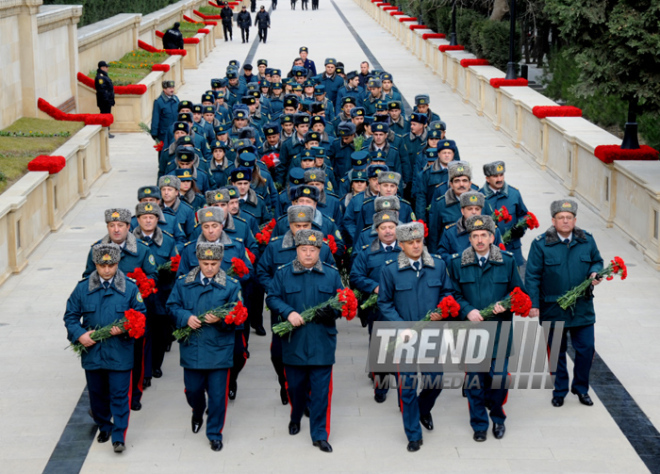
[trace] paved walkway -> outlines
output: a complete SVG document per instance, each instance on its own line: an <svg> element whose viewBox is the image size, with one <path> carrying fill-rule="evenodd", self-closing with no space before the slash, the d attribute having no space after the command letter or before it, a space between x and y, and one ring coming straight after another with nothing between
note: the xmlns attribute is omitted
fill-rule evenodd
<svg viewBox="0 0 660 474"><path fill-rule="evenodd" d="M137 187L155 181L156 167L151 140L146 134L119 134L110 143L113 169L96 183L90 196L69 213L60 231L49 236L31 256L29 268L0 287L0 455L2 472L42 472L60 441L48 469L65 468L72 459L84 459L83 472L288 472L485 472L649 472L615 420L637 426L639 418L628 419L631 403L615 386L607 369L600 373L601 393L609 396L606 404L592 391L595 407L582 407L572 395L561 410L551 407L549 390L510 391L506 435L503 439L478 444L472 441L466 401L457 390L444 391L434 409L435 431L425 433L423 450L413 455L405 451L406 442L394 395L382 405L375 404L364 370L367 346L366 332L356 323L340 322L332 410L332 455L323 454L311 445L308 422L304 419L301 433L294 438L287 434L289 407L279 404L278 385L268 355L269 338L251 337L251 357L240 378L237 400L229 404L225 430L225 447L221 453L211 452L203 433L192 435L176 346L166 358L163 378L155 379L143 398L143 410L132 413L125 454L115 455L108 444L89 443L89 433L73 430L59 440L85 386L84 374L74 354L68 350L62 318L66 300L81 275L90 243L104 235L103 209L113 206L134 207ZM597 288L597 351L656 427L660 427L660 409L657 404L660 393L660 322L656 313L660 275L644 264L640 254L615 229L608 229L583 203L578 224L594 233L605 260L620 254L629 264L630 279L608 283ZM336 0L337 5L384 69L393 74L397 85L410 103L416 93L429 92L433 109L448 123L448 135L459 143L462 157L474 164L476 183L482 183L481 164L501 158L507 161L507 181L520 188L528 207L539 216L543 228L549 227L548 204L565 193L561 187L456 95L351 0ZM307 45L319 69L325 57L333 56L346 63L346 70L357 69L366 56L329 0L322 0L320 11L292 12L284 1L273 15L268 44L259 46L253 59L267 58L270 64L288 71L300 45ZM177 95L195 101L208 87L210 78L221 76L230 58L243 62L251 46L223 41L197 71L186 71L186 84ZM653 440L640 439L648 444L647 454L653 454ZM639 436L655 433L640 429ZM524 237L527 250L531 236Z"/></svg>

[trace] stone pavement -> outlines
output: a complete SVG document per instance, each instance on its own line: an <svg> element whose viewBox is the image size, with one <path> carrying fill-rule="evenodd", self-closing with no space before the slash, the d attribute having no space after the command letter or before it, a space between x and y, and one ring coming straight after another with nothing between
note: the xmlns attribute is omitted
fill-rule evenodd
<svg viewBox="0 0 660 474"><path fill-rule="evenodd" d="M66 300L82 272L89 245L104 234L103 209L113 206L134 207L137 187L155 180L156 166L151 139L145 134L119 134L110 143L113 170L95 183L91 195L72 209L59 232L49 235L31 257L29 267L0 286L0 455L2 472L41 472L59 443L48 472L65 472L70 459L84 459L83 472L310 472L463 472L649 472L613 418L625 419L630 402L608 403L612 415L593 390L594 407L583 407L570 395L561 410L550 406L550 390L511 390L508 405L507 435L502 439L478 444L472 440L466 401L457 389L443 391L434 410L435 431L424 433L425 444L419 453L407 454L405 435L393 392L382 406L375 403L365 371L367 332L355 322L340 321L332 410L331 456L312 447L306 418L300 434L292 438L287 431L289 407L280 405L276 378L268 357L269 338L251 337L251 357L239 379L238 399L229 403L222 453L211 452L203 433L192 435L176 345L166 357L163 375L144 394L142 411L132 413L125 453L114 455L109 444L89 443L89 432L78 430L59 440L85 386L84 373L74 354L68 349L62 318ZM300 45L307 45L320 71L325 57L335 57L344 62L347 70L357 69L366 55L334 8L338 6L383 68L394 75L394 81L410 103L416 93L429 92L432 107L448 124L448 136L457 141L463 158L473 164L475 183L482 183L481 164L498 159L507 160L507 181L520 189L530 210L538 215L542 229L549 227L548 203L566 194L560 185L479 116L351 0L321 0L320 11L291 11L284 1L273 14L268 44L258 46L252 64L260 57L287 73ZM631 276L624 282L608 282L597 288L597 352L657 428L660 424L660 409L657 405L660 388L660 321L655 314L660 276L643 262L640 254L615 229L609 229L583 204L579 214L579 225L593 232L606 261L619 254L628 264ZM186 71L186 84L178 93L179 97L196 100L208 87L210 78L222 76L229 59L244 60L251 46L239 41L222 42L197 71ZM526 252L532 236L524 237ZM658 445L649 444L650 455ZM89 430L89 419L81 425Z"/></svg>

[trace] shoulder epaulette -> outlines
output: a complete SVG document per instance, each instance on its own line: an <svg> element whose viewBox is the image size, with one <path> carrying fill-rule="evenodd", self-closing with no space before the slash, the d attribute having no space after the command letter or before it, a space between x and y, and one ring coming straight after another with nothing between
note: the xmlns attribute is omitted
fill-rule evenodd
<svg viewBox="0 0 660 474"><path fill-rule="evenodd" d="M228 275L227 274L227 279L235 283L239 283L240 282L236 279Z"/></svg>
<svg viewBox="0 0 660 474"><path fill-rule="evenodd" d="M402 202L408 204L410 207L411 203L406 200L402 198L399 199L401 203Z"/></svg>
<svg viewBox="0 0 660 474"><path fill-rule="evenodd" d="M591 236L592 236L592 233L589 231L582 229L585 234Z"/></svg>
<svg viewBox="0 0 660 474"><path fill-rule="evenodd" d="M85 281L89 279L89 277L84 277L80 280L78 281L81 282Z"/></svg>
<svg viewBox="0 0 660 474"><path fill-rule="evenodd" d="M190 241L186 243L185 242L184 247L187 247L189 245L195 243L192 241Z"/></svg>
<svg viewBox="0 0 660 474"><path fill-rule="evenodd" d="M262 196L258 194L257 193L258 198L262 200L263 202L264 200L263 196Z"/></svg>
<svg viewBox="0 0 660 474"><path fill-rule="evenodd" d="M362 246L361 249L364 250L368 248L371 244L366 244Z"/></svg>
<svg viewBox="0 0 660 474"><path fill-rule="evenodd" d="M538 241L542 239L545 235L546 234L541 234L534 239L537 241Z"/></svg>
<svg viewBox="0 0 660 474"><path fill-rule="evenodd" d="M165 231L161 229L162 233L171 237L173 237L173 235L167 231Z"/></svg>
<svg viewBox="0 0 660 474"><path fill-rule="evenodd" d="M323 265L334 269L338 271L337 267L334 265L324 262L322 262Z"/></svg>
<svg viewBox="0 0 660 474"><path fill-rule="evenodd" d="M336 194L335 193L326 191L326 195L334 197L338 199L339 199L339 196Z"/></svg>
<svg viewBox="0 0 660 474"><path fill-rule="evenodd" d="M91 244L90 247L92 247L96 245L101 243L102 241L102 239L99 240Z"/></svg>
<svg viewBox="0 0 660 474"><path fill-rule="evenodd" d="M143 245L148 248L150 246L144 242L144 241L140 239L136 239L137 241L138 242L142 244Z"/></svg>
<svg viewBox="0 0 660 474"><path fill-rule="evenodd" d="M279 221L283 219L288 218L288 216L289 215L285 214L281 216L276 220Z"/></svg>
<svg viewBox="0 0 660 474"><path fill-rule="evenodd" d="M385 263L385 265L388 265L392 263L393 262L395 261L393 260L387 260Z"/></svg>
<svg viewBox="0 0 660 474"><path fill-rule="evenodd" d="M242 243L243 241L243 239L239 237L234 237L234 241L235 240Z"/></svg>
<svg viewBox="0 0 660 474"><path fill-rule="evenodd" d="M460 256L460 254L458 253L454 253L456 254L452 254L451 258L454 259Z"/></svg>
<svg viewBox="0 0 660 474"><path fill-rule="evenodd" d="M185 278L187 275L183 274L184 275L181 275L177 278L180 279Z"/></svg>
<svg viewBox="0 0 660 474"><path fill-rule="evenodd" d="M180 203L185 205L189 207L192 210L194 210L192 206L193 205L191 205L185 201L184 200L180 200Z"/></svg>
<svg viewBox="0 0 660 474"><path fill-rule="evenodd" d="M452 223L448 225L445 226L445 228L446 230L456 225L455 221L454 223Z"/></svg>
<svg viewBox="0 0 660 474"><path fill-rule="evenodd" d="M277 237L272 237L269 242L277 241L277 240L281 239L281 236L275 236Z"/></svg>
<svg viewBox="0 0 660 474"><path fill-rule="evenodd" d="M372 196L372 197L367 198L363 200L363 204L366 204L372 201L374 201L375 197Z"/></svg>

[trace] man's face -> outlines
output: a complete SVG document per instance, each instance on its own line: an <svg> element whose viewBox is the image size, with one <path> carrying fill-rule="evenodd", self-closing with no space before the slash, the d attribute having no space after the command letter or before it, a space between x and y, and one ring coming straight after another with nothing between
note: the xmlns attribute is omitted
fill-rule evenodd
<svg viewBox="0 0 660 474"><path fill-rule="evenodd" d="M109 67L107 66L102 66L104 67L99 68L103 71L107 73L109 69Z"/></svg>
<svg viewBox="0 0 660 474"><path fill-rule="evenodd" d="M126 240L129 230L129 224L122 222L115 221L107 223L107 227L108 233L111 241L117 244L122 244Z"/></svg>
<svg viewBox="0 0 660 474"><path fill-rule="evenodd" d="M174 95L175 89L174 87L167 87L169 88L164 88L163 91L166 94L164 95L170 96Z"/></svg>
<svg viewBox="0 0 660 474"><path fill-rule="evenodd" d="M297 111L296 110L294 107L290 106L285 106L283 109L283 113L286 114L293 114ZM292 122L291 125L293 126Z"/></svg>
<svg viewBox="0 0 660 474"><path fill-rule="evenodd" d="M421 104L417 106L417 109L419 113L424 114L428 113L429 108L428 104Z"/></svg>
<svg viewBox="0 0 660 474"><path fill-rule="evenodd" d="M246 127L248 122L247 119L237 118L234 121L235 127L238 129Z"/></svg>
<svg viewBox="0 0 660 474"><path fill-rule="evenodd" d="M236 186L241 196L243 196L247 194L249 190L250 186L250 182L246 180L242 180L231 183Z"/></svg>
<svg viewBox="0 0 660 474"><path fill-rule="evenodd" d="M380 185L378 183L378 178L376 177L372 177L374 178L369 178L368 183L370 190L372 194L378 194L379 192Z"/></svg>
<svg viewBox="0 0 660 474"><path fill-rule="evenodd" d="M271 79L269 82L281 82L281 75L277 75L275 74L271 76L272 81Z"/></svg>
<svg viewBox="0 0 660 474"><path fill-rule="evenodd" d="M202 114L197 112L193 112L193 119L195 123L199 123L202 118Z"/></svg>
<svg viewBox="0 0 660 474"><path fill-rule="evenodd" d="M351 110L355 107L355 104L351 103L346 103L342 108L342 110L347 117L351 115L350 114Z"/></svg>
<svg viewBox="0 0 660 474"><path fill-rule="evenodd" d="M238 84L239 80L238 78L233 78L228 80L229 85L234 86L236 86Z"/></svg>
<svg viewBox="0 0 660 474"><path fill-rule="evenodd" d="M227 208L230 214L235 215L239 214L240 210L240 203L238 198L233 198L235 199L230 199L229 204L228 202Z"/></svg>
<svg viewBox="0 0 660 474"><path fill-rule="evenodd" d="M373 133L373 139L374 143L378 146L382 146L384 145L387 138L387 134L385 132L377 131Z"/></svg>
<svg viewBox="0 0 660 474"><path fill-rule="evenodd" d="M118 264L95 264L97 272L101 278L105 280L109 280L114 277L116 273L118 268Z"/></svg>
<svg viewBox="0 0 660 474"><path fill-rule="evenodd" d="M369 70L369 64L365 62L363 62L362 64L361 62L360 69L361 73L364 75L368 74Z"/></svg>
<svg viewBox="0 0 660 474"><path fill-rule="evenodd" d="M360 193L365 191L367 186L367 185L366 181L353 181L351 184L351 188L354 194Z"/></svg>
<svg viewBox="0 0 660 474"><path fill-rule="evenodd" d="M454 152L453 150L443 149L439 154L439 158L441 163L446 166L449 163L454 160Z"/></svg>
<svg viewBox="0 0 660 474"><path fill-rule="evenodd" d="M262 64L258 66L259 75L264 76L266 68L266 65Z"/></svg>
<svg viewBox="0 0 660 474"><path fill-rule="evenodd" d="M213 150L213 157L216 162L220 162L224 161L225 154L225 150L221 148L217 148Z"/></svg>
<svg viewBox="0 0 660 474"><path fill-rule="evenodd" d="M296 59L294 62L294 66L304 67L304 61L301 59ZM302 58L302 54L301 52L301 56Z"/></svg>
<svg viewBox="0 0 660 474"><path fill-rule="evenodd" d="M298 84L302 84L306 81L306 77L304 76L296 76L295 79Z"/></svg>
<svg viewBox="0 0 660 474"><path fill-rule="evenodd" d="M334 64L328 64L326 65L325 66L326 74L328 75L332 75L335 73L335 69L336 69Z"/></svg>
<svg viewBox="0 0 660 474"><path fill-rule="evenodd" d="M345 145L350 143L353 142L354 138L355 135L353 134L349 135L343 136L340 138L342 139L342 143L345 144Z"/></svg>
<svg viewBox="0 0 660 474"><path fill-rule="evenodd" d="M502 174L498 174L486 177L486 180L489 185L492 189L498 190L502 189L505 182L504 176L503 172Z"/></svg>
<svg viewBox="0 0 660 474"><path fill-rule="evenodd" d="M323 191L324 187L324 183L323 183L316 181L312 181L305 184L307 184L310 186L316 187L319 191Z"/></svg>
<svg viewBox="0 0 660 474"><path fill-rule="evenodd" d="M306 51L302 51L300 52L300 56L303 60L303 61L307 59L308 55L308 52Z"/></svg>
<svg viewBox="0 0 660 474"><path fill-rule="evenodd" d="M309 124L305 123L303 124L298 124L296 127L296 128L298 135L302 137L303 136L308 132L309 128Z"/></svg>
<svg viewBox="0 0 660 474"><path fill-rule="evenodd" d="M323 133L325 129L325 125L323 123L317 122L312 126L312 130L319 133ZM323 114L319 114L317 115L321 115Z"/></svg>
<svg viewBox="0 0 660 474"><path fill-rule="evenodd" d="M205 121L211 124L213 123L215 118L215 114L213 113L205 113L203 116Z"/></svg>
<svg viewBox="0 0 660 474"><path fill-rule="evenodd" d="M248 106L249 112L250 114L254 114L256 111L258 106L256 102L254 103L256 104L251 104Z"/></svg>
<svg viewBox="0 0 660 474"><path fill-rule="evenodd" d="M382 91L380 87L371 87L370 90L372 97L377 98L381 96L382 95Z"/></svg>
<svg viewBox="0 0 660 474"><path fill-rule="evenodd" d="M298 261L306 268L310 268L314 266L317 262L319 258L320 248L312 245L299 245L296 249Z"/></svg>
<svg viewBox="0 0 660 474"><path fill-rule="evenodd" d="M268 135L266 138L268 145L273 146L277 145L279 141L279 134L275 134L271 135Z"/></svg>
<svg viewBox="0 0 660 474"><path fill-rule="evenodd" d="M396 224L393 222L383 222L378 226L377 231L379 240L385 244L388 245L392 243L396 240Z"/></svg>
<svg viewBox="0 0 660 474"><path fill-rule="evenodd" d="M290 223L289 227L293 235L295 236L299 230L307 229L311 229L313 227L312 226L311 222L296 222L294 223Z"/></svg>
<svg viewBox="0 0 660 474"><path fill-rule="evenodd" d="M362 116L356 116L352 118L352 122L356 125L356 127L364 122L364 117Z"/></svg>
<svg viewBox="0 0 660 474"><path fill-rule="evenodd" d="M311 207L315 210L317 206L317 202L310 198L306 197L301 197L293 204L298 205L303 205Z"/></svg>
<svg viewBox="0 0 660 474"><path fill-rule="evenodd" d="M177 160L177 166L182 169L192 169L193 165L193 162L184 162Z"/></svg>
<svg viewBox="0 0 660 474"><path fill-rule="evenodd" d="M218 273L221 264L221 260L199 260L200 269L205 278L212 278Z"/></svg>
<svg viewBox="0 0 660 474"><path fill-rule="evenodd" d="M169 204L173 203L178 195L178 190L175 188L169 186L165 186L161 188L161 195L163 200L165 204L169 205Z"/></svg>
<svg viewBox="0 0 660 474"><path fill-rule="evenodd" d="M410 122L410 129L413 134L417 135L421 135L423 132L424 128L424 124L422 124L418 122Z"/></svg>
<svg viewBox="0 0 660 474"><path fill-rule="evenodd" d="M217 241L220 237L222 233L223 227L221 223L215 222L204 222L202 225L202 233L205 239L211 242Z"/></svg>
<svg viewBox="0 0 660 474"><path fill-rule="evenodd" d="M488 231L484 230L477 230L470 233L469 239L471 244L473 248L478 254L483 255L488 252L490 246L494 241L494 235Z"/></svg>
<svg viewBox="0 0 660 474"><path fill-rule="evenodd" d="M146 202L153 203L159 203L159 199L154 197L145 197L139 200L140 203L148 203Z"/></svg>
<svg viewBox="0 0 660 474"><path fill-rule="evenodd" d="M217 202L210 205L213 207L217 207L224 210L226 214L228 211L228 203L226 202Z"/></svg>
<svg viewBox="0 0 660 474"><path fill-rule="evenodd" d="M282 93L282 89L280 88L275 88L277 89L273 89L272 92L274 96L279 97Z"/></svg>
<svg viewBox="0 0 660 474"><path fill-rule="evenodd" d="M290 134L292 133L294 127L292 122L287 122L283 124L282 127L285 132L285 133Z"/></svg>
<svg viewBox="0 0 660 474"><path fill-rule="evenodd" d="M356 76L348 81L349 86L352 88L354 88L358 86L359 84L359 77Z"/></svg>
<svg viewBox="0 0 660 474"><path fill-rule="evenodd" d="M420 258L422 254L424 246L423 243L423 239L419 238L421 239L416 239L405 242L398 242L402 250L407 257L413 260L416 260Z"/></svg>
<svg viewBox="0 0 660 474"><path fill-rule="evenodd" d="M187 136L187 134L185 131L181 130L176 130L174 133L174 137L175 141L179 139L180 137Z"/></svg>
<svg viewBox="0 0 660 474"><path fill-rule="evenodd" d="M144 234L149 234L153 233L156 227L157 227L158 219L155 215L151 214L143 214L137 218L139 224L141 229Z"/></svg>
<svg viewBox="0 0 660 474"><path fill-rule="evenodd" d="M558 233L565 235L569 235L575 227L576 223L576 217L570 212L563 211L556 214L552 219L552 223Z"/></svg>
<svg viewBox="0 0 660 474"><path fill-rule="evenodd" d="M318 147L319 146L319 142L316 140L310 140L305 143L305 149L308 150L309 150L314 147Z"/></svg>
<svg viewBox="0 0 660 474"><path fill-rule="evenodd" d="M395 184L391 183L381 183L379 186L379 192L381 196L392 196L396 195L398 187Z"/></svg>
<svg viewBox="0 0 660 474"><path fill-rule="evenodd" d="M461 207L461 212L465 219L477 215L481 215L483 209L479 206L474 205L470 205L462 208Z"/></svg>
<svg viewBox="0 0 660 474"><path fill-rule="evenodd" d="M399 118L402 112L400 109L390 109L388 112L392 121L397 121Z"/></svg>
<svg viewBox="0 0 660 474"><path fill-rule="evenodd" d="M460 196L463 193L469 190L471 185L471 182L469 178L465 176L460 176L453 179L450 183L450 185L456 196Z"/></svg>
<svg viewBox="0 0 660 474"><path fill-rule="evenodd" d="M383 80L382 83L382 87L383 91L388 92L392 90L393 84L390 80Z"/></svg>

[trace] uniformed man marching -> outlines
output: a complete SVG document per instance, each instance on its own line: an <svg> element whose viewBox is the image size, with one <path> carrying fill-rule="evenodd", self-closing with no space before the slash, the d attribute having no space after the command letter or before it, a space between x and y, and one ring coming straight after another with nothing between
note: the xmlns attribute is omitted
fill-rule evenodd
<svg viewBox="0 0 660 474"><path fill-rule="evenodd" d="M569 333L575 352L573 381L570 388L582 404L589 406L594 404L588 393L589 385L589 375L595 351L594 333L595 315L593 300L593 288L602 281L596 278L597 274L603 267L603 260L591 233L576 226L577 202L569 199L555 201L551 204L552 226L532 242L525 275L525 283L533 306L529 317L540 317L541 322L548 321L552 322L552 327L547 343L550 349L554 337L562 337L552 400L552 406L561 407L569 389L569 379L566 362L567 336ZM587 278L591 278L593 286L585 296L578 298L575 307L563 310L556 301L569 290L583 282ZM555 322L564 322L562 334L555 333Z"/></svg>
<svg viewBox="0 0 660 474"><path fill-rule="evenodd" d="M293 262L279 268L272 281L267 301L268 307L278 315L281 321L287 320L295 327L290 337L282 338L282 345L289 399L291 403L291 415L288 432L294 436L299 433L301 420L309 395L310 431L314 446L325 452L333 452L328 440L330 429L330 407L332 392L332 367L335 362L335 353L337 342L337 331L335 323L337 312L333 309L326 307L318 311L314 322L305 325L300 313L305 309L323 303L336 295L337 290L344 288L336 267L320 262L319 257L324 235L320 232L306 229L297 232L294 238L298 257Z"/></svg>
<svg viewBox="0 0 660 474"><path fill-rule="evenodd" d="M205 242L197 244L196 255L200 265L178 279L173 289L167 304L177 328L189 327L195 330L194 336L180 342L180 363L184 370L184 381L186 398L192 410L192 433L198 433L203 423L203 416L207 406L206 397L208 395L208 411L206 433L213 451L219 451L223 448L222 437L227 405L227 393L229 370L233 364L235 332L240 331L242 327L227 323L212 314L206 313L204 323L198 317L206 312L229 303L234 303L242 300L240 285L238 281L228 276L220 267L224 251L223 244Z"/></svg>

